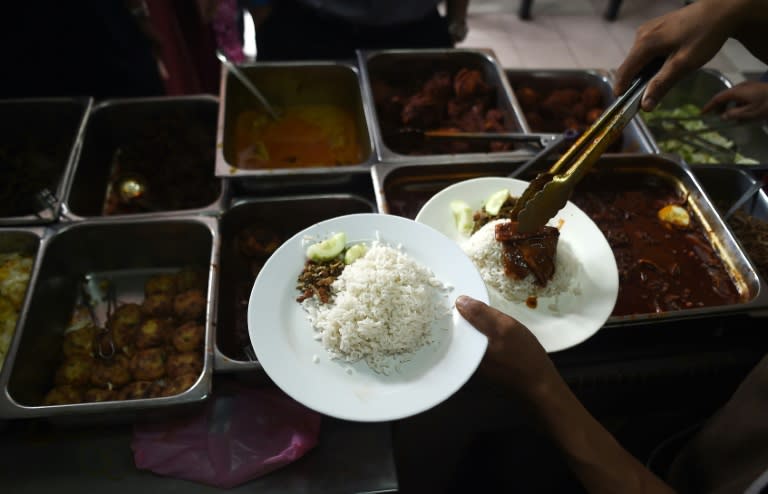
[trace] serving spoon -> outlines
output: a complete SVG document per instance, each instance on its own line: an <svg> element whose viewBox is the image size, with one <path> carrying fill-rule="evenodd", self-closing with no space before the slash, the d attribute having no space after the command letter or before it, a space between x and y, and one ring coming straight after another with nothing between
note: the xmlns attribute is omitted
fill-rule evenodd
<svg viewBox="0 0 768 494"><path fill-rule="evenodd" d="M279 120L279 114L258 89L244 73L221 52L217 50L217 57L230 73L236 77L260 103L270 116L275 120Z"/></svg>

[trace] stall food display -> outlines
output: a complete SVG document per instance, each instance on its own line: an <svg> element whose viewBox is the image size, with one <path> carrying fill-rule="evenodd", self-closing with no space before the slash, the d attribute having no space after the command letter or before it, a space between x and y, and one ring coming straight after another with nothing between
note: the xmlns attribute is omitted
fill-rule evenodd
<svg viewBox="0 0 768 494"><path fill-rule="evenodd" d="M506 176L527 160L537 148L518 143L410 142L399 140L402 129L559 134L570 126L582 130L611 100L611 75L602 71L549 71L503 70L490 52L481 50L361 51L354 62L262 64L241 67L279 111L275 121L261 109L238 80L222 71L220 99L210 96L105 101L49 99L0 102L0 402L0 416L12 430L15 418L126 423L194 408L209 398L221 374L266 382L248 335L247 304L255 276L280 244L308 226L340 215L375 212L413 218L430 197L452 183L480 176ZM633 120L619 142L577 189L571 199L598 224L612 247L621 274L617 306L600 334L616 334L630 327L673 327L686 321L761 316L768 308L766 250L754 238L766 239L768 196L759 191L734 218L721 215L756 179L748 172L731 167L701 168L671 157L650 154L660 149L646 125ZM683 209L690 221L683 230L661 230L652 225L662 208L673 205ZM379 492L397 488L390 443L373 459L389 474L366 487ZM679 270L691 267L698 274L680 279ZM564 354L578 361L579 346ZM343 420L330 429L344 436ZM34 140L27 129L39 122ZM10 435L23 442L23 432ZM702 286L716 288L699 294Z"/></svg>

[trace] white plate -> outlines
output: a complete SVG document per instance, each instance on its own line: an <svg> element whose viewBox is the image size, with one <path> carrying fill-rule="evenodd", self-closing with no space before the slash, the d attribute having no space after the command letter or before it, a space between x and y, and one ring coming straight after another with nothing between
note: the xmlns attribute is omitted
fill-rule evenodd
<svg viewBox="0 0 768 494"><path fill-rule="evenodd" d="M448 330L434 330L439 339L415 353L410 361L401 365L399 371L386 376L372 371L365 362L349 363L331 359L321 344L313 338L314 331L297 299L296 281L305 263L306 237L323 239L337 232L346 232L349 243L379 239L392 246L402 245L403 251L413 259L430 269L441 282L454 288L447 298L451 305L459 294L467 294L484 301L488 300L487 291L478 271L457 245L429 227L400 217L377 214L355 214L323 221L300 232L287 241L268 259L254 283L248 307L248 325L251 342L259 361L270 378L286 393L309 408L337 418L359 421L390 421L413 415L437 405L458 390L475 371L485 352L488 340L464 320L454 307L447 320ZM316 355L320 362L313 362Z"/></svg>
<svg viewBox="0 0 768 494"><path fill-rule="evenodd" d="M613 253L603 234L591 219L573 203L568 202L548 224L556 227L562 219L559 241L559 249L563 246L571 252L579 264L577 283L580 288L580 295L564 294L557 298L557 311L550 310L549 306L554 300L539 297L537 308L531 309L523 303L511 302L501 297L497 291L489 288L491 305L515 318L529 328L548 352L563 350L582 342L597 332L607 320L613 310L618 293L618 271ZM453 200L464 200L474 210L479 210L490 194L508 187L512 196L520 196L528 185L525 181L500 177L484 177L465 181L450 186L433 196L422 208L416 217L416 221L431 226L458 243L465 240L456 228L449 205Z"/></svg>

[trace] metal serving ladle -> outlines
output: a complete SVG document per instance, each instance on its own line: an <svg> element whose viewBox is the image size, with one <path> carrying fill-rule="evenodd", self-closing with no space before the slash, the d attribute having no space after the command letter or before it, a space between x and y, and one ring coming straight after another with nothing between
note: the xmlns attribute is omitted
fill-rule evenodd
<svg viewBox="0 0 768 494"><path fill-rule="evenodd" d="M244 73L221 52L217 50L217 57L230 73L236 77L260 103L270 116L275 120L279 119L279 114L275 109Z"/></svg>

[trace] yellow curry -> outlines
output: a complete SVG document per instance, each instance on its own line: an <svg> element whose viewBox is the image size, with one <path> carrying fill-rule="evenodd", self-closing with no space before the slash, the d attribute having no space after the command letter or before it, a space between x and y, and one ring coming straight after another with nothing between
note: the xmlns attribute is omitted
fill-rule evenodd
<svg viewBox="0 0 768 494"><path fill-rule="evenodd" d="M358 142L357 130L352 115L343 108L328 104L308 104L283 107L279 120L272 120L264 112L248 111L239 114L237 122L235 140L237 155L237 167L242 168L274 168L345 165L356 164L363 161L362 152Z"/></svg>

